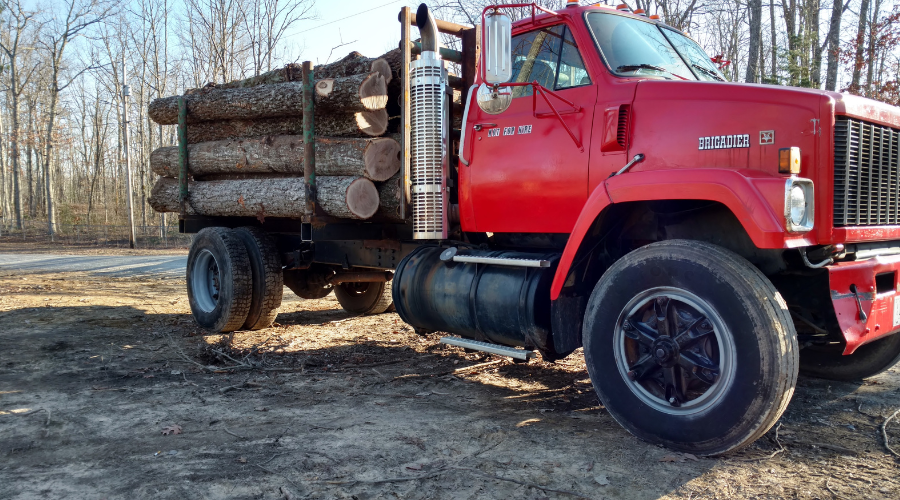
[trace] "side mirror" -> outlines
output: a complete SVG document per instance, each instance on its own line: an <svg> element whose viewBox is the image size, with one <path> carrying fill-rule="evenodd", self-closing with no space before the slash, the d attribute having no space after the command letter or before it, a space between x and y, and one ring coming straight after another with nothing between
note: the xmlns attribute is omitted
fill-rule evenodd
<svg viewBox="0 0 900 500"><path fill-rule="evenodd" d="M512 76L511 37L511 22L510 17L498 10L495 10L486 14L483 28L484 40L483 62L485 69L485 81L489 84L497 84L504 83L510 80Z"/></svg>

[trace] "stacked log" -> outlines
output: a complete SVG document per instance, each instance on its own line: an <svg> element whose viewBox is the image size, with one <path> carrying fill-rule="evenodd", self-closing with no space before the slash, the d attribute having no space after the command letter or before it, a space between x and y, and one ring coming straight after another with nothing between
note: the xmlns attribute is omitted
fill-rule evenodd
<svg viewBox="0 0 900 500"><path fill-rule="evenodd" d="M189 195L184 207L185 215L276 217L298 218L308 216L304 170L302 66L290 64L282 68L241 80L189 90L183 95L152 100L148 110L150 118L161 125L177 125L179 99L185 99L186 109ZM379 218L399 221L399 188L400 144L394 138L382 137L388 130L388 108L396 103L402 60L398 49L378 58L368 58L356 52L336 62L316 67L314 89L316 148L316 198L321 211L333 217L366 220L377 214ZM160 177L151 193L150 205L161 212L180 212L178 177L180 160L178 147L162 147L150 153L150 169Z"/></svg>

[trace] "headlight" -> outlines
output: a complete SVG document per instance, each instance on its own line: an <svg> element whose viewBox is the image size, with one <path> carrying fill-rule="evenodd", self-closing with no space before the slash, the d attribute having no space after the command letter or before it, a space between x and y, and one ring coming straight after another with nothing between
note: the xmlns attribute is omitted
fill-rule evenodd
<svg viewBox="0 0 900 500"><path fill-rule="evenodd" d="M806 232L812 230L814 223L814 186L811 180L792 176L787 180L785 188L785 201L784 212L786 228L788 232Z"/></svg>

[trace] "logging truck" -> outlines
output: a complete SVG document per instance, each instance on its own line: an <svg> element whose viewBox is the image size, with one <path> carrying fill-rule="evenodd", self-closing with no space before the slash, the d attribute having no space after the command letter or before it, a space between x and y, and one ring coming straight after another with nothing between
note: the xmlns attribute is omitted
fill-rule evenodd
<svg viewBox="0 0 900 500"><path fill-rule="evenodd" d="M603 405L620 424L642 439L693 454L714 455L742 448L766 433L786 410L799 374L855 381L885 371L900 360L900 152L900 108L851 95L818 90L726 82L720 57L712 58L688 35L627 7L581 6L573 0L556 12L529 3L486 7L477 27L436 20L425 5L400 11L401 44L393 56L377 61L353 56L363 70L336 75L307 63L261 82L201 90L168 103L169 123L179 123L179 147L168 151L170 175L156 194L161 210L179 211L181 231L195 234L187 263L187 289L194 317L201 326L218 332L272 325L285 285L303 299L334 295L349 314L375 314L393 309L419 332L443 332L445 343L527 361L538 354L550 362L582 349L590 378ZM276 107L260 102L268 94L298 115L252 113ZM455 50L439 45L439 32L460 38ZM362 87L361 71L377 81ZM397 164L380 174L378 164ZM239 96L215 102L214 95ZM344 98L354 105L328 104Z"/></svg>

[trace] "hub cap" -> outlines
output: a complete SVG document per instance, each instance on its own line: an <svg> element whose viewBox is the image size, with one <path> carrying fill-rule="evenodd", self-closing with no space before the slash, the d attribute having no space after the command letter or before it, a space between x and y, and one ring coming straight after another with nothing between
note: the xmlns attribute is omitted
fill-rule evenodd
<svg viewBox="0 0 900 500"><path fill-rule="evenodd" d="M198 254L191 275L191 280L192 290L196 305L204 312L212 312L215 308L218 302L221 279L218 263L212 253L208 250L203 249Z"/></svg>
<svg viewBox="0 0 900 500"><path fill-rule="evenodd" d="M660 287L648 290L634 297L621 312L614 337L616 363L628 388L645 403L664 413L686 415L700 412L719 402L733 383L735 368L735 350L733 337L713 307L707 302L688 291L672 287Z"/></svg>

